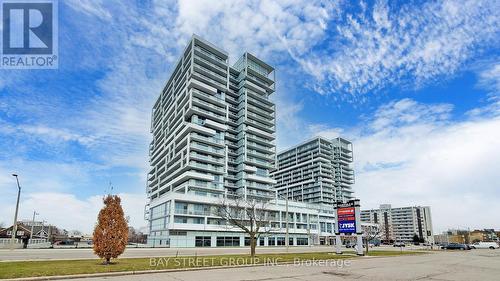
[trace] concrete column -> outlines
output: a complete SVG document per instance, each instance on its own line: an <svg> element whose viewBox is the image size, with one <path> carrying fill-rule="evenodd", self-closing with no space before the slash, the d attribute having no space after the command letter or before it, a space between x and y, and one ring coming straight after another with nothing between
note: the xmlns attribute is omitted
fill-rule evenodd
<svg viewBox="0 0 500 281"><path fill-rule="evenodd" d="M363 232L361 224L360 212L360 200L356 198L355 203L355 213L356 227L357 251L357 255L364 255L363 244L362 236Z"/></svg>
<svg viewBox="0 0 500 281"><path fill-rule="evenodd" d="M341 246L342 246L341 238L340 233L336 233L335 238L336 244L335 248L336 246L336 254L342 254Z"/></svg>

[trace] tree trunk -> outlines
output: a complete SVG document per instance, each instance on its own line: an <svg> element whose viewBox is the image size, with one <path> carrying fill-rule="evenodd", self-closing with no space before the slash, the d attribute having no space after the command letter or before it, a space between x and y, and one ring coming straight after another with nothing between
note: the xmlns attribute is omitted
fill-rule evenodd
<svg viewBox="0 0 500 281"><path fill-rule="evenodd" d="M366 253L367 255L369 251L369 243L368 239L365 239Z"/></svg>
<svg viewBox="0 0 500 281"><path fill-rule="evenodd" d="M251 254L252 260L255 256L256 250L256 242L255 235L250 235L250 240Z"/></svg>

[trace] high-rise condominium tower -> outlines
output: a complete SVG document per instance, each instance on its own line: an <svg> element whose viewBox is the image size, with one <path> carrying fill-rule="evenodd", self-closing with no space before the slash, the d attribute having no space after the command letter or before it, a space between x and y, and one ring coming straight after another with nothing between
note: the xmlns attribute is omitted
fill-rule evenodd
<svg viewBox="0 0 500 281"><path fill-rule="evenodd" d="M183 53L164 89L153 107L151 131L154 136L150 146L150 162L151 168L148 179L148 197L153 200L168 192L201 193L209 195L224 192L232 192L252 196L270 196L273 180L267 177L275 159L275 106L268 98L274 91L274 68L246 52L232 68L228 64L228 54L195 35Z"/></svg>
<svg viewBox="0 0 500 281"><path fill-rule="evenodd" d="M285 213L285 203L276 199L275 181L270 177L270 171L275 165L275 106L268 98L275 90L274 69L266 63L249 53L245 53L233 66L229 66L227 53L197 36L193 36L176 65L173 72L153 107L151 129L153 139L150 145L150 170L148 174L147 189L148 201L145 212L146 219L150 221L150 234L147 242L156 246L168 245L178 247L246 245L247 241L244 233L229 229L211 211L221 198L238 196L242 198L274 200L269 212L277 220L271 224L277 227L273 236L262 238L258 245L284 245L285 214L289 212L290 244L308 244L311 240L307 233L311 234L316 231L316 241L330 241L333 230L333 212L328 210L323 214L319 208L308 208L291 202Z"/></svg>
<svg viewBox="0 0 500 281"><path fill-rule="evenodd" d="M277 162L276 169L272 172L272 176L277 182L276 187L279 193L293 200L312 203L331 204L348 200L353 199L354 172L352 167L353 157L353 152L352 143L345 139L341 138L336 138L331 140L320 137L318 137L281 152L277 157Z"/></svg>

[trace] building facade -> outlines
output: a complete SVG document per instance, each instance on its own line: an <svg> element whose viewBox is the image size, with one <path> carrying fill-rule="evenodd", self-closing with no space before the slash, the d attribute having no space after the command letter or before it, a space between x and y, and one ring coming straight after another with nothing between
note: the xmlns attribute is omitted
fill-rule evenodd
<svg viewBox="0 0 500 281"><path fill-rule="evenodd" d="M472 230L466 229L468 230L460 229L450 229L440 234L434 235L435 242L440 244L455 243L461 243L470 244L478 242L497 242L500 240L498 234L494 229Z"/></svg>
<svg viewBox="0 0 500 281"><path fill-rule="evenodd" d="M345 139L341 138L330 140L321 137L317 137L280 153L277 155L276 169L272 171L271 175L276 181L276 188L279 194L294 200L302 202L315 203L331 205L339 201L343 202L354 199L352 186L354 183L354 172L352 167L353 157L353 152L352 143Z"/></svg>
<svg viewBox="0 0 500 281"><path fill-rule="evenodd" d="M412 243L415 235L426 242L430 243L434 243L434 237L432 227L432 223L430 207L422 207L418 206L393 208L390 204L382 204L379 209L363 210L361 212L361 222L375 223L380 225L380 238L382 242L387 243L399 242Z"/></svg>
<svg viewBox="0 0 500 281"><path fill-rule="evenodd" d="M183 52L162 92L153 106L151 128L153 138L149 149L150 167L147 183L148 203L145 208L145 217L149 222L150 232L148 243L158 246L170 246L175 247L245 245L245 235L239 230L222 225L219 219L213 215L213 209L221 199L236 196L252 200L269 200L270 211L276 218L273 235L264 238L261 245L278 245L283 240L284 201L277 198L270 172L275 164L275 106L268 97L275 92L274 68L251 54L245 53L233 66L229 65L227 52L194 35ZM319 206L309 207L304 202L301 208L288 213L295 217L290 231L293 245L304 244L305 238L309 244L313 235L326 239L333 234L333 211L324 210Z"/></svg>

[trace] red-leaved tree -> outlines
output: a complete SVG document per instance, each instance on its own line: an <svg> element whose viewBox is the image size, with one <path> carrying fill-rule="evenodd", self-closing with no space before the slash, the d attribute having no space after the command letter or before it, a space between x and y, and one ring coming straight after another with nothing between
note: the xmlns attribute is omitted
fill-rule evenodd
<svg viewBox="0 0 500 281"><path fill-rule="evenodd" d="M124 252L128 239L128 227L121 204L121 200L119 196L115 195L108 195L103 200L105 206L100 211L98 217L98 221L93 233L93 247L94 253L104 260L104 264L109 264L111 258L116 258Z"/></svg>

